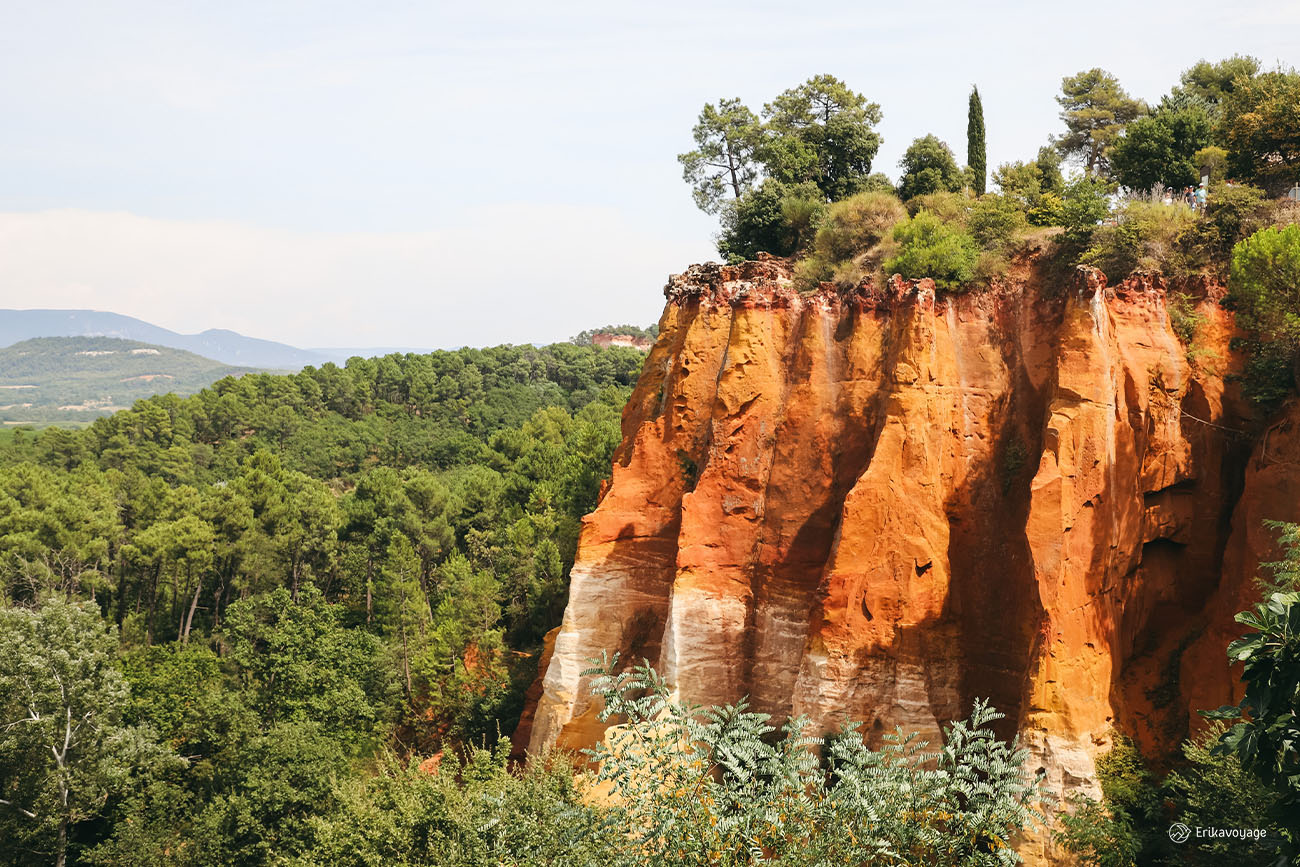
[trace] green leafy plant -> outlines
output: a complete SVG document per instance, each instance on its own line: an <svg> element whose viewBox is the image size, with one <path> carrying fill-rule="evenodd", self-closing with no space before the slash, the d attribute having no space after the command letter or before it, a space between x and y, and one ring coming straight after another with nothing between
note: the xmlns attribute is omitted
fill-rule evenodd
<svg viewBox="0 0 1300 867"><path fill-rule="evenodd" d="M1079 257L1080 263L1099 267L1111 281L1118 282L1135 270L1160 271L1169 274L1181 274L1187 270L1179 240L1186 231L1196 223L1196 216L1188 209L1132 200L1116 213L1116 225L1103 225L1094 229L1089 246Z"/></svg>
<svg viewBox="0 0 1300 867"><path fill-rule="evenodd" d="M1294 370L1300 347L1300 224L1283 228L1270 227L1260 230L1233 247L1229 301L1237 309L1237 321L1250 335L1245 342L1249 353L1243 388L1257 402L1267 405L1278 403L1294 386Z"/></svg>
<svg viewBox="0 0 1300 867"><path fill-rule="evenodd" d="M730 262L754 259L760 251L779 256L788 256L806 248L811 241L826 206L824 197L813 183L789 184L768 178L758 187L744 194L722 212L723 227L717 243L719 253Z"/></svg>
<svg viewBox="0 0 1300 867"><path fill-rule="evenodd" d="M928 135L913 141L906 151L899 164L903 171L899 183L899 196L905 200L931 193L960 191L965 184L965 176L958 167L951 149L948 145L933 135Z"/></svg>
<svg viewBox="0 0 1300 867"><path fill-rule="evenodd" d="M1024 774L1027 752L996 737L989 726L1001 716L979 701L970 719L946 727L943 747L933 750L915 736L896 731L880 750L869 749L856 725L827 740L824 761L814 752L823 739L810 735L806 718L792 718L777 733L766 714L750 712L746 703L704 709L672 700L669 685L646 663L619 672L617 656L588 671L594 693L603 699L602 721L618 722L589 756L600 765L595 781L610 788L609 822L628 836L624 863L677 865L804 864L848 863L866 865L921 863L938 867L1017 864L1020 860L1009 842L1015 834L1040 820L1041 780Z"/></svg>
<svg viewBox="0 0 1300 867"><path fill-rule="evenodd" d="M1085 176L1076 179L1066 186L1061 197L1060 223L1064 228L1064 240L1070 245L1082 247L1090 242L1098 225L1110 213L1105 182Z"/></svg>
<svg viewBox="0 0 1300 867"><path fill-rule="evenodd" d="M945 223L929 212L922 210L917 215L895 227L893 236L899 245L898 253L884 262L883 266L886 273L898 273L907 278L916 279L931 277L940 288L955 290L969 283L974 276L980 250L973 237L962 229Z"/></svg>
<svg viewBox="0 0 1300 867"><path fill-rule="evenodd" d="M1280 530L1285 559L1270 566L1274 579L1265 582L1266 599L1236 616L1236 620L1251 631L1228 646L1228 659L1241 667L1245 693L1238 705L1228 705L1203 713L1208 718L1237 721L1223 735L1216 751L1221 754L1234 753L1243 767L1253 773L1278 794L1286 816L1284 825L1293 851L1300 842L1300 592L1295 579L1300 570L1300 527L1274 524Z"/></svg>
<svg viewBox="0 0 1300 867"><path fill-rule="evenodd" d="M967 229L978 243L986 250L1003 250L1009 246L1024 229L1027 223L1025 215L1011 199L995 194L987 194L977 199L971 208L967 223Z"/></svg>
<svg viewBox="0 0 1300 867"><path fill-rule="evenodd" d="M892 228L907 217L903 205L892 191L886 192L863 192L831 205L820 223L812 244L812 253L795 265L797 282L810 287L822 281L830 280L846 286L857 285L881 259L881 244L889 239Z"/></svg>

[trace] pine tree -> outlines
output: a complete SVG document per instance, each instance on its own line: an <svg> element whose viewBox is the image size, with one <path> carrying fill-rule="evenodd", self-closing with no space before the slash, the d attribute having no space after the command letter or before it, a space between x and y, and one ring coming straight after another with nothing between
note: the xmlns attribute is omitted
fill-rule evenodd
<svg viewBox="0 0 1300 867"><path fill-rule="evenodd" d="M986 188L987 162L984 119L981 100L977 87L973 87L969 100L968 123L967 135L968 143L967 164L973 176L973 187L976 195L984 195Z"/></svg>

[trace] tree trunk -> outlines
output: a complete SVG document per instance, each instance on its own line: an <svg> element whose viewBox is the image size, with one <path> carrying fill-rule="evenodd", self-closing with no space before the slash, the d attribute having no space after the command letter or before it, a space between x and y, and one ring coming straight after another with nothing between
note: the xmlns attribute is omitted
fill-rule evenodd
<svg viewBox="0 0 1300 867"><path fill-rule="evenodd" d="M195 589L183 629L182 636L182 644L186 646L192 626L192 621L198 604L202 583L202 577L201 574L195 585Z"/></svg>
<svg viewBox="0 0 1300 867"><path fill-rule="evenodd" d="M152 646L153 629L156 609L157 599L158 580L160 576L161 568L161 563L159 563L153 572L151 583L149 607L147 618L146 639L146 646Z"/></svg>
<svg viewBox="0 0 1300 867"><path fill-rule="evenodd" d="M401 620L403 664L406 688L406 693L408 704L413 701L413 693L409 661L409 654L406 621L407 610L406 605L405 592L403 588L401 603Z"/></svg>
<svg viewBox="0 0 1300 867"><path fill-rule="evenodd" d="M366 622L368 626L371 623L373 606L373 584L374 562L372 557L368 563L367 569L366 588Z"/></svg>
<svg viewBox="0 0 1300 867"><path fill-rule="evenodd" d="M67 830L68 822L66 816L60 819L55 867L65 867L66 863L67 845Z"/></svg>

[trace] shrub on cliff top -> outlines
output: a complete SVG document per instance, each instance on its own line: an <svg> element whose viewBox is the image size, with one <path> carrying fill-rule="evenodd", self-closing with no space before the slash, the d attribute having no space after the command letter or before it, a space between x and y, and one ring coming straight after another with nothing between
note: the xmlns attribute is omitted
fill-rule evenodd
<svg viewBox="0 0 1300 867"><path fill-rule="evenodd" d="M1100 268L1112 283L1121 280L1136 270L1161 271L1167 274L1178 274L1187 270L1179 240L1196 222L1196 215L1188 208L1132 200L1117 212L1117 224L1096 227L1092 234L1091 243L1080 257L1079 262Z"/></svg>
<svg viewBox="0 0 1300 867"><path fill-rule="evenodd" d="M760 252L781 256L789 256L808 246L825 207L824 197L812 183L790 184L768 179L760 187L750 190L725 208L722 218L723 229L717 241L718 252L730 262L752 259Z"/></svg>
<svg viewBox="0 0 1300 867"><path fill-rule="evenodd" d="M967 228L978 243L986 250L1004 250L1026 226L1025 214L1008 198L995 194L987 194L977 199L971 209L967 222Z"/></svg>
<svg viewBox="0 0 1300 867"><path fill-rule="evenodd" d="M1106 187L1102 181L1083 175L1066 186L1061 198L1060 223L1065 228L1064 239L1067 244L1082 248L1090 242L1097 225L1110 213Z"/></svg>
<svg viewBox="0 0 1300 867"><path fill-rule="evenodd" d="M937 192L917 196L905 202L908 212L912 217L924 209L948 224L952 223L965 227L972 205L972 199L963 192Z"/></svg>
<svg viewBox="0 0 1300 867"><path fill-rule="evenodd" d="M907 217L902 202L891 192L863 192L830 206L814 237L811 254L795 266L796 283L806 289L828 281L846 287L857 285L878 265L885 252L884 242L888 242L892 228Z"/></svg>
<svg viewBox="0 0 1300 867"><path fill-rule="evenodd" d="M1206 264L1226 263L1230 258L1233 246L1243 238L1264 226L1267 221L1268 204L1263 190L1248 185L1216 183L1210 188L1204 219L1197 222L1183 237L1182 243L1189 256Z"/></svg>
<svg viewBox="0 0 1300 867"><path fill-rule="evenodd" d="M843 262L865 253L885 238L895 225L906 218L906 212L898 198L890 192L865 192L831 205L815 235L813 247L816 254L832 262Z"/></svg>
<svg viewBox="0 0 1300 867"><path fill-rule="evenodd" d="M922 210L917 215L895 227L893 236L900 246L897 254L886 260L883 266L886 273L897 273L908 279L932 278L938 287L952 291L959 289L975 277L980 248L969 233L959 227L946 223L930 212Z"/></svg>

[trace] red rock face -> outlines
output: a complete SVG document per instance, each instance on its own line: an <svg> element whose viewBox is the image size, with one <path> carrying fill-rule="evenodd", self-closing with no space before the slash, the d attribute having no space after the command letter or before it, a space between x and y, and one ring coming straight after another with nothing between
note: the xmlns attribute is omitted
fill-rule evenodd
<svg viewBox="0 0 1300 867"><path fill-rule="evenodd" d="M805 713L824 729L853 718L878 735L897 726L934 733L944 722L967 715L975 697L989 697L1030 747L1056 792L1095 791L1094 761L1118 730L1133 735L1152 756L1167 757L1198 719L1193 711L1230 700L1233 687L1223 651L1235 631L1231 615L1248 603L1257 562L1274 554L1262 518L1299 518L1300 410L1276 423L1264 451L1242 405L1225 386L1232 326L1213 285L1193 285L1203 316L1194 366L1170 326L1161 279L1135 278L1109 289L1099 271L1080 272L1069 286L1045 287L1032 277L977 293L938 299L929 280L854 293L796 294L781 263L769 261L733 267L699 266L670 281L660 335L626 410L611 485L597 509L585 519L566 612L518 735L532 751L590 746L604 734L582 672L602 651L651 660L687 701L722 704L749 695L754 706L779 718Z"/></svg>

